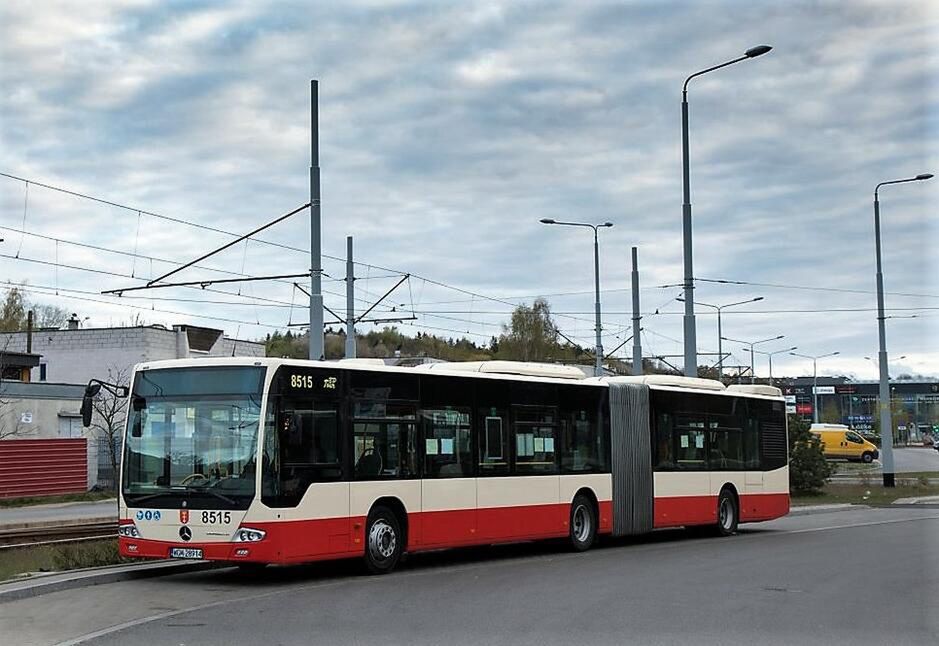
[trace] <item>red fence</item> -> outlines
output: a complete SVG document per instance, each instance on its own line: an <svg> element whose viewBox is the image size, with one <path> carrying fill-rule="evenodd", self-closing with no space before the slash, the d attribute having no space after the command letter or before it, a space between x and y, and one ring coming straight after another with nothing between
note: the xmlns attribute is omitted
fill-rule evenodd
<svg viewBox="0 0 939 646"><path fill-rule="evenodd" d="M87 491L87 439L73 439L11 440L0 441L0 498L48 495Z"/></svg>

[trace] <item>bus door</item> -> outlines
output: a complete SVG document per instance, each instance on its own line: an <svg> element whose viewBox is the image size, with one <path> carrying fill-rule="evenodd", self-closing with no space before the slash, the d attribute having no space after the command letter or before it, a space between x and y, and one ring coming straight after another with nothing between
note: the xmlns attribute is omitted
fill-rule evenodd
<svg viewBox="0 0 939 646"><path fill-rule="evenodd" d="M438 409L423 409L420 414L424 457L422 486L421 543L428 546L468 544L477 541L477 488L474 467L469 408L457 407L447 407Z"/></svg>

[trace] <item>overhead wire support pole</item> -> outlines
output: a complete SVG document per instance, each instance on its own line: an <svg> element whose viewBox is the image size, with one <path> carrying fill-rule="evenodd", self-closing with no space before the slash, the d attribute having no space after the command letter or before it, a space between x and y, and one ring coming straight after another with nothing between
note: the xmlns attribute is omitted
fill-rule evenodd
<svg viewBox="0 0 939 646"><path fill-rule="evenodd" d="M155 285L144 285L100 291L101 294L116 294L120 296L125 292L177 287L200 286L204 288L208 286L217 284L279 280L303 277L308 276L307 272L300 274L290 274L224 279L211 279L159 284Z"/></svg>
<svg viewBox="0 0 939 646"><path fill-rule="evenodd" d="M405 274L395 285L388 290L362 314L353 321L355 322L359 322L388 296L409 278L411 274Z"/></svg>
<svg viewBox="0 0 939 646"><path fill-rule="evenodd" d="M321 218L320 202L321 198L320 183L318 121L318 80L311 80L311 164L310 168L311 264L310 272L311 278L310 305L309 356L311 360L325 359L324 342L324 325L322 281Z"/></svg>
<svg viewBox="0 0 939 646"><path fill-rule="evenodd" d="M345 358L356 358L356 352L355 323L354 312L354 300L355 296L354 287L353 236L347 236L346 286L346 327Z"/></svg>
<svg viewBox="0 0 939 646"><path fill-rule="evenodd" d="M169 272L151 280L147 284L148 287L153 285L220 252L229 248L240 242L277 224L303 210L311 206L311 204L307 203L246 234L245 234L206 254L181 266L174 269Z"/></svg>
<svg viewBox="0 0 939 646"><path fill-rule="evenodd" d="M632 375L643 375L641 344L640 336L636 331L640 330L640 321L641 319L640 312L639 279L638 264L638 249L634 245L631 250L632 254L632 281L631 285L632 297L632 327L634 331L633 338L633 344Z"/></svg>

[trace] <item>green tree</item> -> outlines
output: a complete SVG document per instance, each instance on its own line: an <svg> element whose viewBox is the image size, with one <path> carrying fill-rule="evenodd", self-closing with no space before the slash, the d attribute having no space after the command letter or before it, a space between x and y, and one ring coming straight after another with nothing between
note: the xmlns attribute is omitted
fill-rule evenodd
<svg viewBox="0 0 939 646"><path fill-rule="evenodd" d="M809 431L810 424L802 419L797 415L789 415L788 428L790 456L789 469L790 491L794 493L813 493L821 489L832 475L832 468L825 459L819 439Z"/></svg>
<svg viewBox="0 0 939 646"><path fill-rule="evenodd" d="M544 361L551 358L557 358L559 346L557 342L557 329L552 319L549 304L545 299L537 298L531 307L520 305L512 312L510 325L504 326L498 342L498 358L523 361Z"/></svg>
<svg viewBox="0 0 939 646"><path fill-rule="evenodd" d="M0 332L13 332L25 330L27 326L27 317L30 309L34 310L34 328L59 328L64 325L68 317L68 311L58 306L43 304L32 304L26 296L21 287L14 287L9 289L0 310Z"/></svg>
<svg viewBox="0 0 939 646"><path fill-rule="evenodd" d="M13 332L25 329L27 316L28 304L27 300L22 290L18 287L14 287L9 289L0 311L0 332Z"/></svg>

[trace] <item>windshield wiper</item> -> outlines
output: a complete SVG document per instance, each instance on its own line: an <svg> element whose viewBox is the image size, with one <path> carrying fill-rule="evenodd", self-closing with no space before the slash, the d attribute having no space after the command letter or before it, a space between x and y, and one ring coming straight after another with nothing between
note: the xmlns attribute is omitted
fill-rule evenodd
<svg viewBox="0 0 939 646"><path fill-rule="evenodd" d="M128 504L133 504L135 505L143 502L149 500L162 496L171 495L175 492L172 490L168 490L162 492L143 495L133 500L128 500ZM134 494L125 493L125 497L129 496L134 496Z"/></svg>
<svg viewBox="0 0 939 646"><path fill-rule="evenodd" d="M236 505L237 501L225 495L206 487L207 488L187 488L187 491L191 492L206 493L214 496L232 505Z"/></svg>

